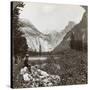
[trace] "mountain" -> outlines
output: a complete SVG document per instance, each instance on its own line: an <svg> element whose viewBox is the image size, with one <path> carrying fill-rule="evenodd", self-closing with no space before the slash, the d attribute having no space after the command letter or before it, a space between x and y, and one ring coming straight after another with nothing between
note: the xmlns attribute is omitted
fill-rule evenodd
<svg viewBox="0 0 90 90"><path fill-rule="evenodd" d="M42 46L42 50L46 50L45 44L47 47L46 43L47 44L46 40L45 39L46 35L43 34L38 30L37 29L32 23L27 20L23 19L20 19L19 22L21 26L20 31L21 31L25 34L23 36L25 37L27 41L27 45L28 45L30 51L37 51L38 53L40 44Z"/></svg>
<svg viewBox="0 0 90 90"><path fill-rule="evenodd" d="M72 49L81 50L85 50L83 51L87 50L87 7L84 6L85 12L82 18L82 19L79 24L75 25L65 36L62 41L53 51L54 52L59 52L65 49L71 48Z"/></svg>
<svg viewBox="0 0 90 90"><path fill-rule="evenodd" d="M75 24L75 23L71 21L68 23L69 24L65 26L65 27L61 32L53 31L47 35L49 35L50 42L53 47L54 45L53 49L58 45L60 44L67 32L69 32Z"/></svg>
<svg viewBox="0 0 90 90"><path fill-rule="evenodd" d="M29 46L29 51L35 51L39 52L39 51L41 47L41 51L44 52L53 51L54 48L59 44L60 44L60 43L63 39L63 38L66 34L67 32L71 30L71 28L75 25L74 22L69 22L67 26L66 25L65 29L60 32L55 31L55 30L47 34L44 34L39 31L32 23L27 20L23 19L21 19L20 18L19 23L21 25L20 32L21 30L24 34L25 39L26 37L28 48Z"/></svg>

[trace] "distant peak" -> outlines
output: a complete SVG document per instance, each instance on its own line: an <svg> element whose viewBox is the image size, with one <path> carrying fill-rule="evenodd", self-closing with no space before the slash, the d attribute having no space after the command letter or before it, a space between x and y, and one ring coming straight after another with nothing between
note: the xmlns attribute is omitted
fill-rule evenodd
<svg viewBox="0 0 90 90"><path fill-rule="evenodd" d="M71 21L69 21L68 25L75 25L75 22Z"/></svg>

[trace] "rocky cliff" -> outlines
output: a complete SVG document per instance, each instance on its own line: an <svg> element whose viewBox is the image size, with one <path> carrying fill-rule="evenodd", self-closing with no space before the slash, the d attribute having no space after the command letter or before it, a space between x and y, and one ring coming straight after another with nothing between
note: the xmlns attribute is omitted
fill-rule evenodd
<svg viewBox="0 0 90 90"><path fill-rule="evenodd" d="M86 51L87 49L87 7L85 6L81 6L84 7L85 11L84 15L83 15L82 19L79 24L75 25L65 36L60 44L55 48L53 52L58 52L63 50L69 48L73 49Z"/></svg>
<svg viewBox="0 0 90 90"><path fill-rule="evenodd" d="M29 51L34 51L39 52L39 51L41 47L41 51L44 52L48 52L49 50L49 52L53 50L63 39L63 38L66 34L67 32L71 30L71 28L75 25L74 22L69 22L67 26L66 25L65 29L60 32L55 31L55 30L47 34L44 34L42 33L38 30L36 28L33 24L28 21L24 19L21 19L19 23L20 23L21 27L20 29L24 34L25 39L26 37L28 48L29 46Z"/></svg>

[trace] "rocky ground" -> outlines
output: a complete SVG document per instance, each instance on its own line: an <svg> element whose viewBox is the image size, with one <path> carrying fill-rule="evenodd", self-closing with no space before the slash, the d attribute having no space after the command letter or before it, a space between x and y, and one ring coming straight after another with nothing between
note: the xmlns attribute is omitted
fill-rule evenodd
<svg viewBox="0 0 90 90"><path fill-rule="evenodd" d="M25 67L21 68L21 69L18 75L17 76L17 86L14 88L19 88L17 87L22 88L23 88L32 87L30 88L35 87L41 87L52 86L56 86L60 84L60 79L61 81L60 76L56 75L53 75L49 74L46 72L38 68L38 65L34 65L36 66L31 66L31 71L29 71L27 67Z"/></svg>

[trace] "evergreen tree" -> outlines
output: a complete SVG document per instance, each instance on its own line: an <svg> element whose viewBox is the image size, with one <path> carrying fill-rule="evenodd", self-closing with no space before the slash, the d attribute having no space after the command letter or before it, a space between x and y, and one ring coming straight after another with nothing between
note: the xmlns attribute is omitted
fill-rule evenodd
<svg viewBox="0 0 90 90"><path fill-rule="evenodd" d="M74 43L75 45L74 41L75 43L74 36L73 32L72 31L71 36L70 46L73 50L74 48Z"/></svg>
<svg viewBox="0 0 90 90"><path fill-rule="evenodd" d="M28 48L25 37L23 37L23 33L18 29L22 26L19 24L19 16L20 12L19 14L20 8L23 8L24 7L24 3L23 2L19 2L15 1L17 2L11 2L11 6L12 10L11 17L12 23L11 21L12 25L12 39L13 47L12 45L13 51L14 52L12 52L14 57L17 58L15 57L19 56L23 57L26 53ZM16 60L16 59L15 58L15 60Z"/></svg>

